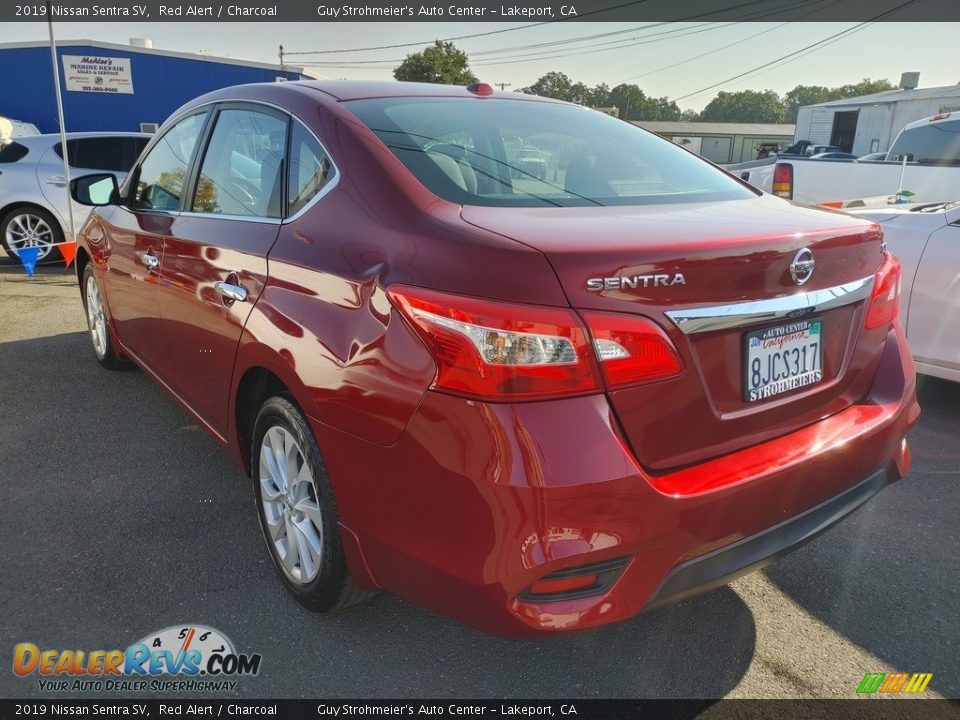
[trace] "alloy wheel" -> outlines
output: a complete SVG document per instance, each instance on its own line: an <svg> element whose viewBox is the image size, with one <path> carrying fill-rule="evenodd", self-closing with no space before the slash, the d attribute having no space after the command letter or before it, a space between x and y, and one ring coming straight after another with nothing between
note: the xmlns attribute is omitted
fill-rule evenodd
<svg viewBox="0 0 960 720"><path fill-rule="evenodd" d="M19 249L26 247L38 247L37 260L43 260L50 254L55 240L53 230L43 218L28 212L24 212L13 216L7 225L5 236L7 246L13 254L19 256Z"/></svg>
<svg viewBox="0 0 960 720"><path fill-rule="evenodd" d="M96 278L92 274L87 277L85 289L87 319L92 342L98 358L102 360L105 356L107 348L107 331L105 314Z"/></svg>
<svg viewBox="0 0 960 720"><path fill-rule="evenodd" d="M268 537L287 577L296 583L306 585L319 575L323 550L323 517L316 483L309 464L294 436L284 427L276 424L263 435L259 456L261 501Z"/></svg>

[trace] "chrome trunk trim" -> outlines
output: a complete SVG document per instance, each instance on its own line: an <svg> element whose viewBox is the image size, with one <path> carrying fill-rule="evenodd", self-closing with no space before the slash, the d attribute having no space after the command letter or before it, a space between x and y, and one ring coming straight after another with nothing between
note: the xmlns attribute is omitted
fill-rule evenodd
<svg viewBox="0 0 960 720"><path fill-rule="evenodd" d="M688 335L734 328L781 319L800 318L851 304L869 297L874 281L873 275L837 286L776 298L730 304L669 311L665 313L681 331Z"/></svg>

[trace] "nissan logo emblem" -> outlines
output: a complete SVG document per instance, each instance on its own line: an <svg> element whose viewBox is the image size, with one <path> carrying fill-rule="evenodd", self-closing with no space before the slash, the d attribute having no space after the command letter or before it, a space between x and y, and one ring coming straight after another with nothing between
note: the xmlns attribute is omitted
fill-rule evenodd
<svg viewBox="0 0 960 720"><path fill-rule="evenodd" d="M815 266L815 262L812 251L808 248L803 248L796 253L789 267L790 275L795 284L800 285L804 284L812 276Z"/></svg>

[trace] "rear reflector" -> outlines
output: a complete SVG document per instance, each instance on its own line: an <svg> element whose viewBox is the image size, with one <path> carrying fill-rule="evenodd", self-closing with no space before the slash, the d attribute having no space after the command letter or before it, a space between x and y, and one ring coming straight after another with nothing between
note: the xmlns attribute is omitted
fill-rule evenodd
<svg viewBox="0 0 960 720"><path fill-rule="evenodd" d="M650 321L636 316L597 312L581 312L593 337L595 351L608 388L613 389L666 378L678 375L682 370L681 362L669 339L661 328Z"/></svg>
<svg viewBox="0 0 960 720"><path fill-rule="evenodd" d="M789 163L776 163L774 170L772 190L772 194L787 199L792 199L793 195L793 166Z"/></svg>
<svg viewBox="0 0 960 720"><path fill-rule="evenodd" d="M883 262L875 275L874 282L865 322L865 328L872 329L890 325L896 320L899 314L901 274L901 265L899 259L891 253L887 253Z"/></svg>
<svg viewBox="0 0 960 720"><path fill-rule="evenodd" d="M547 578L534 582L530 587L528 592L532 595L553 595L575 591L594 588L598 583L599 578L597 573L585 575L566 577L562 577L551 579Z"/></svg>
<svg viewBox="0 0 960 720"><path fill-rule="evenodd" d="M538 602L564 600L603 594L618 580L629 561L630 557L621 557L612 560L561 570L550 574L533 583L519 595L519 599L528 602Z"/></svg>

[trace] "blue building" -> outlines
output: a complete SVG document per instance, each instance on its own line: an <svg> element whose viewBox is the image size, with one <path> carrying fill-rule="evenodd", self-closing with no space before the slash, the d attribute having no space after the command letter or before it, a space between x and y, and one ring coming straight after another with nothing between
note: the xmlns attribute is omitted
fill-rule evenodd
<svg viewBox="0 0 960 720"><path fill-rule="evenodd" d="M155 49L147 41L135 39L128 45L83 40L57 41L57 50L66 129L70 131L151 131L186 101L210 91L237 84L306 79L302 68ZM42 133L59 132L49 43L38 41L0 44L0 115L35 124Z"/></svg>

